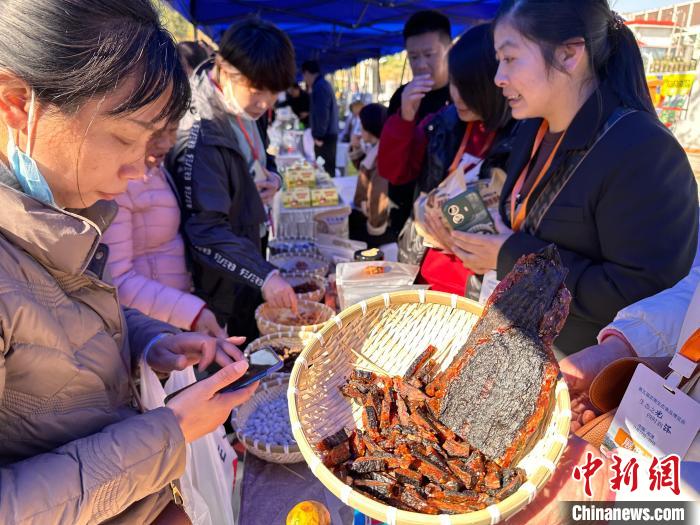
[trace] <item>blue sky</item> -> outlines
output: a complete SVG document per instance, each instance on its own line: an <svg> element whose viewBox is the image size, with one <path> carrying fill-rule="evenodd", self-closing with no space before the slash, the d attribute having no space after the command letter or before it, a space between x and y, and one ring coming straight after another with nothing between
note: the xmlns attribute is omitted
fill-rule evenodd
<svg viewBox="0 0 700 525"><path fill-rule="evenodd" d="M658 7L662 7L676 3L679 3L679 0L608 0L613 8L620 13L638 11Z"/></svg>

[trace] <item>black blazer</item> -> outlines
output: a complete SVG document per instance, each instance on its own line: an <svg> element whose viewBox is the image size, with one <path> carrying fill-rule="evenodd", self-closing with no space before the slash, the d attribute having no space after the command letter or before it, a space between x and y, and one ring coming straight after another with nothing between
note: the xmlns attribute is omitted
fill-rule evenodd
<svg viewBox="0 0 700 525"><path fill-rule="evenodd" d="M597 333L613 320L619 310L637 301L671 287L688 273L696 252L698 236L698 205L697 186L685 152L673 136L654 115L641 111L625 117L612 128L591 151L553 202L534 234L517 232L506 241L499 252L497 272L499 279L509 272L519 257L539 250L552 242L556 245L569 272L565 283L573 296L569 317L555 345L565 353L570 354L596 343ZM616 95L603 84L587 101L572 122L550 168L528 202L528 212L554 174L560 173L576 152L590 147L600 129L620 103ZM508 177L501 196L500 211L506 223L506 207L516 179L527 163L541 119L523 121L507 165Z"/></svg>

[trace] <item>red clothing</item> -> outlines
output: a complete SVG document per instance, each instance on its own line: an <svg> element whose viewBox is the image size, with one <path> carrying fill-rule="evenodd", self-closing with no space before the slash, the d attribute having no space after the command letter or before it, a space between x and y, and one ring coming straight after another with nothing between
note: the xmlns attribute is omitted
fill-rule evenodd
<svg viewBox="0 0 700 525"><path fill-rule="evenodd" d="M420 282L426 284L430 284L432 290L464 296L466 292L467 280L475 273L464 267L462 261L454 255L448 254L430 247L427 251L420 268Z"/></svg>
<svg viewBox="0 0 700 525"><path fill-rule="evenodd" d="M419 177L424 158L428 140L425 129L438 113L428 114L417 126L415 121L405 121L398 113L389 117L384 126L381 134L377 165L380 175L394 185L405 184L415 180ZM479 155L491 135L485 128L483 123L477 123L466 147L465 152L473 155ZM449 159L447 165L451 164L453 159ZM440 111L445 111L448 107Z"/></svg>
<svg viewBox="0 0 700 525"><path fill-rule="evenodd" d="M379 174L395 185L408 183L419 178L426 153L428 139L426 128L438 113L429 114L418 125L413 121L405 121L398 113L391 116L385 124L381 136L377 163ZM474 273L465 267L459 258L434 249L429 249L420 268L420 276L425 283L430 284L432 289L464 296L468 279ZM492 136L485 128L482 122L474 126L464 152L476 156L482 153L485 146ZM453 158L448 158L445 163L447 167L452 163Z"/></svg>

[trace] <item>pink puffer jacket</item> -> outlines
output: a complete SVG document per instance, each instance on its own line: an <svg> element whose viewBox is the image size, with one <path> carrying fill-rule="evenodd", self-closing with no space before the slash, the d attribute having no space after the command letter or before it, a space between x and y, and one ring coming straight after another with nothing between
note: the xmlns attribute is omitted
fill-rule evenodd
<svg viewBox="0 0 700 525"><path fill-rule="evenodd" d="M178 231L180 222L180 213L177 200L167 180L163 167L150 170L144 181L131 181L126 192L118 197L119 211L114 221L102 238L110 246L109 269L119 292L120 301L123 305L137 309L147 315L186 330L191 329L193 322L205 304L201 299L190 293L191 279L186 267L184 242Z"/></svg>

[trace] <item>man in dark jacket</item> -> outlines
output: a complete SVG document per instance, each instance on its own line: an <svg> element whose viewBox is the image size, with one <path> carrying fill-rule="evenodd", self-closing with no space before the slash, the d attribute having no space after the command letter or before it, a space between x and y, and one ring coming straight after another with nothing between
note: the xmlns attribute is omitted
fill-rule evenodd
<svg viewBox="0 0 700 525"><path fill-rule="evenodd" d="M296 83L288 89L286 93L286 101L277 103L277 107L290 107L291 109L305 128L309 128L310 96L298 83Z"/></svg>
<svg viewBox="0 0 700 525"><path fill-rule="evenodd" d="M436 11L428 10L415 12L404 25L403 35L409 64L414 77L412 81L399 87L390 99L388 116L399 113L404 120L419 123L429 114L436 113L450 103L447 55L451 45L451 26L448 18ZM389 183L389 198L396 206L391 213L391 229L397 236L411 214L416 183L413 181L406 184L397 185ZM382 164L391 164L391 149L383 148L380 140L379 156L380 174Z"/></svg>
<svg viewBox="0 0 700 525"><path fill-rule="evenodd" d="M183 231L191 257L195 292L207 302L221 324L227 323L229 333L256 337L254 310L264 300L278 306L296 308L296 297L291 287L264 257L261 248L266 237L267 207L282 182L274 170L274 159L268 156L256 122L274 103L278 94L292 84L295 73L294 52L287 36L275 26L258 20L247 20L230 27L222 38L219 56L196 69L191 79L192 107L180 124L177 144L169 156L168 163L180 195L183 208Z"/></svg>
<svg viewBox="0 0 700 525"><path fill-rule="evenodd" d="M302 64L302 74L311 98L310 113L310 125L315 147L315 155L323 158L325 169L331 176L335 176L336 154L338 135L338 108L332 87L321 74L318 62L314 61L307 61Z"/></svg>

